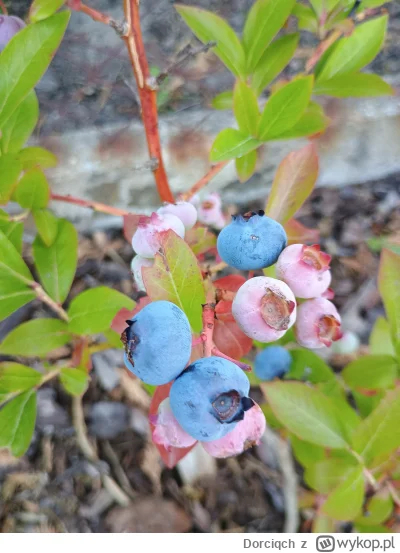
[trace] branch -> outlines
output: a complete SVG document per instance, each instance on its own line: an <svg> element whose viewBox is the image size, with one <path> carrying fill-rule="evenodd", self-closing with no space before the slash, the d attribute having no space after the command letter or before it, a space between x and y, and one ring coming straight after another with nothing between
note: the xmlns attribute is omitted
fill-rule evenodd
<svg viewBox="0 0 400 553"><path fill-rule="evenodd" d="M127 46L136 81L141 105L141 113L144 126L150 159L156 161L153 171L159 195L162 201L174 202L174 198L170 189L167 176L163 162L161 148L158 125L157 97L156 92L157 86L150 74L141 31L139 11L139 0L124 0L124 8L127 24L127 32L122 36Z"/></svg>
<svg viewBox="0 0 400 553"><path fill-rule="evenodd" d="M235 364L245 372L251 372L252 370L251 366L247 364L232 358L222 352L213 344L212 350L211 351L212 355L220 357L229 361Z"/></svg>
<svg viewBox="0 0 400 553"><path fill-rule="evenodd" d="M180 199L183 201L188 201L205 186L209 183L212 178L218 174L231 160L230 160L220 162L215 165L197 182L186 192L180 195Z"/></svg>
<svg viewBox="0 0 400 553"><path fill-rule="evenodd" d="M207 52L218 43L210 41L205 44L198 47L194 48L190 45L182 50L179 55L182 56L170 65L156 77L156 82L159 86L168 76L174 69L186 61L188 58L197 56L199 53Z"/></svg>
<svg viewBox="0 0 400 553"><path fill-rule="evenodd" d="M65 310L49 296L39 284L33 281L30 285L39 300L40 300L51 308L55 312L60 316L60 318L69 323L69 317Z"/></svg>
<svg viewBox="0 0 400 553"><path fill-rule="evenodd" d="M128 215L129 213L128 211L97 202L96 201L86 200L68 195L61 195L52 193L50 199L54 201L59 201L76 205L82 207L88 208L94 211L122 217Z"/></svg>
<svg viewBox="0 0 400 553"><path fill-rule="evenodd" d="M2 11L3 15L8 15L8 11L7 8L4 3L3 0L0 0L0 7Z"/></svg>
<svg viewBox="0 0 400 553"><path fill-rule="evenodd" d="M109 16L80 2L80 0L68 0L67 5L70 9L84 13L90 17L95 21L100 23L105 24L111 27L121 36L126 32L125 23L119 23Z"/></svg>

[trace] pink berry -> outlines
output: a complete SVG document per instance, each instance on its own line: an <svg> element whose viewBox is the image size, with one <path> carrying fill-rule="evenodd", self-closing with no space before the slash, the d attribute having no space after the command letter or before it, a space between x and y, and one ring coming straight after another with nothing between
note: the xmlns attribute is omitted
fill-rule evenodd
<svg viewBox="0 0 400 553"><path fill-rule="evenodd" d="M198 209L198 218L200 222L209 226L212 226L217 229L221 229L225 226L226 220L221 208L222 203L219 194L215 193L211 193L199 204Z"/></svg>
<svg viewBox="0 0 400 553"><path fill-rule="evenodd" d="M335 306L328 300L324 298L316 298L318 299L309 300L298 306L298 312L295 330L296 338L299 344L305 347L313 349L329 346L335 341L342 337L341 326L341 318Z"/></svg>
<svg viewBox="0 0 400 553"><path fill-rule="evenodd" d="M273 278L260 276L250 279L241 286L236 295L232 305L232 313L239 326L247 336L262 342L271 342L280 339L294 323L296 319L296 303L292 290L283 282Z"/></svg>
<svg viewBox="0 0 400 553"><path fill-rule="evenodd" d="M154 426L152 434L153 442L163 446L169 451L172 447L182 448L189 447L195 444L197 440L193 438L183 430L177 421L172 412L169 398L167 398L159 405L158 414L150 417L150 421Z"/></svg>
<svg viewBox="0 0 400 553"><path fill-rule="evenodd" d="M328 254L321 252L319 245L309 246L298 244L294 244L285 248L280 255L277 261L276 268L276 276L288 284L296 297L303 298L311 298L320 297L329 287L331 280L331 274L329 269L329 265L331 258Z"/></svg>
<svg viewBox="0 0 400 553"><path fill-rule="evenodd" d="M131 265L131 269L136 286L139 291L146 291L143 280L142 271L142 267L151 267L155 260L147 258L137 255L132 259Z"/></svg>
<svg viewBox="0 0 400 553"><path fill-rule="evenodd" d="M220 439L209 442L203 442L202 445L207 452L214 457L220 458L224 458L240 454L250 447L258 444L265 430L266 426L265 417L259 405L255 404L249 410L245 412L243 420L239 421L234 429Z"/></svg>
<svg viewBox="0 0 400 553"><path fill-rule="evenodd" d="M0 53L12 38L16 34L23 28L26 26L24 22L19 17L15 16L0 15Z"/></svg>
<svg viewBox="0 0 400 553"><path fill-rule="evenodd" d="M153 258L159 249L160 247L160 239L159 234L160 232L172 229L176 234L182 238L184 238L185 230L184 225L180 219L176 216L171 214L160 215L156 213L152 213L150 217L144 216L140 218L138 227L132 239L132 246L136 253L141 256L147 258Z"/></svg>
<svg viewBox="0 0 400 553"><path fill-rule="evenodd" d="M157 213L163 215L167 214L171 214L177 216L183 223L186 230L191 229L195 224L197 220L197 211L195 207L192 203L183 201L179 201L174 204L170 203L166 203L157 210Z"/></svg>

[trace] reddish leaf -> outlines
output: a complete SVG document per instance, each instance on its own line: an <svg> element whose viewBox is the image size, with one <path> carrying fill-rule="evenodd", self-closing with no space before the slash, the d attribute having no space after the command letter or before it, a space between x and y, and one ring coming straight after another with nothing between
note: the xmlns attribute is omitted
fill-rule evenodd
<svg viewBox="0 0 400 553"><path fill-rule="evenodd" d="M319 166L317 150L314 144L308 144L308 145L287 155L280 164L275 175L265 212L268 216L284 224L296 213L310 195L315 185L318 175Z"/></svg>
<svg viewBox="0 0 400 553"><path fill-rule="evenodd" d="M242 276L238 274L234 274L224 277L220 278L213 282L214 287L217 288L235 292L246 282L246 279Z"/></svg>
<svg viewBox="0 0 400 553"><path fill-rule="evenodd" d="M120 334L124 331L127 325L125 320L131 319L135 315L148 304L151 303L150 297L146 296L141 298L137 302L134 310L130 310L126 308L121 309L116 315L113 320L111 324L111 329Z"/></svg>
<svg viewBox="0 0 400 553"><path fill-rule="evenodd" d="M196 444L187 448L172 448L168 450L163 446L159 444L155 444L166 466L171 469L175 467L176 465ZM172 383L168 383L157 387L151 401L149 412L149 415L157 415L159 406L162 401L168 397ZM150 421L151 430L153 431L154 427Z"/></svg>
<svg viewBox="0 0 400 553"><path fill-rule="evenodd" d="M202 255L210 250L215 248L216 244L216 236L205 227L200 226L196 226L185 233L185 240L188 244L196 256Z"/></svg>
<svg viewBox="0 0 400 553"><path fill-rule="evenodd" d="M123 228L124 235L129 244L130 242L131 244L132 238L138 226L139 222L139 220L142 216L143 215L133 214L128 214L123 217L123 223L124 221Z"/></svg>
<svg viewBox="0 0 400 553"><path fill-rule="evenodd" d="M81 367L85 368L89 373L92 368L92 359L89 350L89 339L86 337L82 337L77 340L74 345L72 353L71 362L73 367Z"/></svg>
<svg viewBox="0 0 400 553"><path fill-rule="evenodd" d="M215 344L221 352L235 359L239 359L246 355L250 350L252 346L252 339L247 336L241 331L231 313L225 313L221 315L217 315L218 319L215 321L214 332L214 336L213 334Z"/></svg>
<svg viewBox="0 0 400 553"><path fill-rule="evenodd" d="M295 219L290 219L284 226L287 234L288 240L288 245L296 243L307 243L314 244L319 242L320 234L318 229L311 229L306 227L301 223Z"/></svg>

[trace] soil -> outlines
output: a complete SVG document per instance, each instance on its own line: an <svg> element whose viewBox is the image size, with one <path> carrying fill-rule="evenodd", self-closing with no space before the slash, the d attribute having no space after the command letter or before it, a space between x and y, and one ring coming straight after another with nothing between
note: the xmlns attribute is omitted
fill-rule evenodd
<svg viewBox="0 0 400 553"><path fill-rule="evenodd" d="M285 517L285 490L281 464L277 460L273 445L264 443L236 458L217 462L196 480L189 483L183 471L165 469L150 439L146 414L150 397L124 372L121 351L112 350L95 355L90 387L84 398L84 414L90 437L97 446L100 462L90 462L82 455L72 425L71 398L55 383L51 382L38 393L38 417L33 441L26 455L17 460L0 450L0 532L283 532ZM364 349L373 321L384 312L376 288L378 254L372 251L366 241L376 250L378 236L400 234L400 175L385 180L340 190L318 189L300 212L300 221L309 226L320 230L322 247L333 256L333 288L336 293L335 301L344 316L348 329L357 330ZM78 271L69 299L84 289L103 284L134 296L129 267L132 251L118 229L81 236ZM0 339L17 324L32 317L53 316L44 306L34 302L21 309L0 325ZM132 500L129 506L117 506L101 483L105 474L113 477ZM67 360L71 353L68 346L54 352L53 358ZM310 522L302 517L297 531L310 531ZM338 371L347 360L340 356L332 360ZM207 466L200 461L196 470L204 473ZM258 398L259 390L253 390L253 397ZM37 360L32 360L33 366L41 367ZM260 209L261 205L250 205L251 209ZM301 469L297 466L296 470L301 480ZM349 531L349 527L343 526L341 531Z"/></svg>

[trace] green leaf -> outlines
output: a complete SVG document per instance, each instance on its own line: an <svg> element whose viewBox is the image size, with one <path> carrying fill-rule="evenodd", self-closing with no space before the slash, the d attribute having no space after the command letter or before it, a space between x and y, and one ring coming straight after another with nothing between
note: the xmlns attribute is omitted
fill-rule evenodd
<svg viewBox="0 0 400 553"><path fill-rule="evenodd" d="M390 326L395 348L400 341L400 256L389 250L383 249L381 255L378 282L378 287Z"/></svg>
<svg viewBox="0 0 400 553"><path fill-rule="evenodd" d="M324 460L325 454L324 448L320 447L313 444L300 439L292 433L290 436L290 440L294 455L298 461L305 467L313 465L318 461Z"/></svg>
<svg viewBox="0 0 400 553"><path fill-rule="evenodd" d="M328 13L332 11L340 1L341 0L310 0L310 4L311 4L316 14L319 16L326 10Z"/></svg>
<svg viewBox="0 0 400 553"><path fill-rule="evenodd" d="M81 335L100 333L108 329L114 317L123 307L131 310L135 307L135 302L127 296L113 289L102 286L84 291L73 299L68 310L68 315L70 319L69 326L69 331Z"/></svg>
<svg viewBox="0 0 400 553"><path fill-rule="evenodd" d="M40 21L47 18L52 15L60 8L65 4L65 0L34 0L30 8L29 13L29 17L32 22Z"/></svg>
<svg viewBox="0 0 400 553"><path fill-rule="evenodd" d="M0 353L2 354L26 357L44 357L53 350L66 344L71 341L72 337L68 330L68 325L63 321L56 319L51 319L41 318L28 321L19 325L8 334L0 344Z"/></svg>
<svg viewBox="0 0 400 553"><path fill-rule="evenodd" d="M65 300L68 294L74 278L77 264L77 256L78 240L77 231L71 223L64 219L58 220L58 229L56 238L49 248L38 235L33 242L33 255L36 268L42 284L46 291L57 303L62 304Z"/></svg>
<svg viewBox="0 0 400 553"><path fill-rule="evenodd" d="M374 8L379 7L392 1L390 0L363 0L360 6L358 11L363 11L366 9Z"/></svg>
<svg viewBox="0 0 400 553"><path fill-rule="evenodd" d="M251 151L259 147L263 143L238 130L229 128L221 131L217 136L212 146L210 154L210 160L213 162L218 162L244 156Z"/></svg>
<svg viewBox="0 0 400 553"><path fill-rule="evenodd" d="M378 317L376 320L369 338L369 342L370 352L375 355L390 355L395 357L395 350L394 350L390 332L390 327L388 321L382 317Z"/></svg>
<svg viewBox="0 0 400 553"><path fill-rule="evenodd" d="M35 92L32 90L21 103L12 115L2 127L2 134L0 140L0 149L3 153L8 152L19 152L20 150L31 135L37 123L39 115L39 110L38 101Z"/></svg>
<svg viewBox="0 0 400 553"><path fill-rule="evenodd" d="M322 507L322 512L332 518L344 521L353 520L360 512L362 508L364 497L364 479L363 468L360 466L355 468L348 474L346 479L340 483L336 489L330 494Z"/></svg>
<svg viewBox="0 0 400 553"><path fill-rule="evenodd" d="M346 434L338 418L336 410L330 399L319 391L311 388L304 384L296 382L273 382L259 385L278 420L299 438L324 447L337 448L347 448Z"/></svg>
<svg viewBox="0 0 400 553"><path fill-rule="evenodd" d="M307 6L297 3L294 7L292 14L294 16L298 19L298 28L301 30L305 30L314 33L318 33L318 19L315 14L311 7Z"/></svg>
<svg viewBox="0 0 400 553"><path fill-rule="evenodd" d="M198 332L202 329L202 306L206 301L204 288L201 273L195 255L187 244L172 231L165 232L161 241L161 247L155 258L155 264L151 267L143 267L142 273L147 293L152 301L167 300L177 305L186 313L193 331Z"/></svg>
<svg viewBox="0 0 400 553"><path fill-rule="evenodd" d="M9 448L12 454L17 457L23 455L28 448L31 441L34 429L36 417L36 393L32 391L27 391L7 403L0 411L0 448L3 447Z"/></svg>
<svg viewBox="0 0 400 553"><path fill-rule="evenodd" d="M282 224L286 223L299 209L310 195L315 185L318 175L319 168L318 157L315 145L309 144L299 150L292 152L286 156L280 164L276 172L266 207L266 214L270 217L278 221Z"/></svg>
<svg viewBox="0 0 400 553"><path fill-rule="evenodd" d="M328 80L318 80L314 88L313 93L317 95L326 95L339 98L352 97L371 97L387 95L394 95L394 89L378 75L362 73L351 73L347 74L341 74Z"/></svg>
<svg viewBox="0 0 400 553"><path fill-rule="evenodd" d="M356 462L345 459L324 459L308 466L304 474L304 479L308 486L322 494L328 494L333 490L344 480L348 477L349 473L354 470Z"/></svg>
<svg viewBox="0 0 400 553"><path fill-rule="evenodd" d="M316 516L313 520L312 531L314 533L330 534L335 533L335 525L333 520L317 512Z"/></svg>
<svg viewBox="0 0 400 553"><path fill-rule="evenodd" d="M40 237L44 243L48 247L52 245L57 235L58 229L58 219L54 216L52 212L46 209L37 209L39 210L34 210L33 215L36 226Z"/></svg>
<svg viewBox="0 0 400 553"><path fill-rule="evenodd" d="M10 199L22 169L20 161L11 153L0 156L0 206L8 203Z"/></svg>
<svg viewBox="0 0 400 553"><path fill-rule="evenodd" d="M36 167L40 167L43 169L54 167L56 166L58 162L57 158L54 154L47 150L43 148L39 147L28 147L20 151L17 157L21 163L24 170L29 170Z"/></svg>
<svg viewBox="0 0 400 553"><path fill-rule="evenodd" d="M11 392L23 392L32 388L39 384L42 379L42 374L39 372L27 366L12 362L4 362L0 364L0 394L7 394Z"/></svg>
<svg viewBox="0 0 400 553"><path fill-rule="evenodd" d="M373 395L369 396L364 395L356 391L352 391L352 395L355 401L358 410L361 416L364 418L371 414L372 412L378 405L384 396L386 392L380 392Z"/></svg>
<svg viewBox="0 0 400 553"><path fill-rule="evenodd" d="M240 182L244 182L250 178L253 174L256 168L257 160L258 157L257 150L254 150L235 160L236 168Z"/></svg>
<svg viewBox="0 0 400 553"><path fill-rule="evenodd" d="M357 26L351 36L338 40L337 45L327 59L318 76L317 82L329 80L338 75L353 73L358 71L367 65L374 59L381 49L385 39L388 17L385 15Z"/></svg>
<svg viewBox="0 0 400 553"><path fill-rule="evenodd" d="M260 115L258 105L257 98L253 90L245 83L239 80L238 80L234 88L233 105L234 114L240 130L249 135L256 136Z"/></svg>
<svg viewBox="0 0 400 553"><path fill-rule="evenodd" d="M395 359L389 355L367 355L361 357L347 365L342 372L342 376L346 384L351 388L359 391L366 390L379 390L393 387L396 380L398 365Z"/></svg>
<svg viewBox="0 0 400 553"><path fill-rule="evenodd" d="M245 57L243 49L239 39L233 30L225 20L211 12L200 8L174 4L176 9L200 41L204 43L212 42L216 42L216 46L212 49L215 53L232 73L237 76L243 76L245 72Z"/></svg>
<svg viewBox="0 0 400 553"><path fill-rule="evenodd" d="M30 286L33 282L33 278L29 270L11 241L0 230L0 320L4 319L20 307L37 297Z"/></svg>
<svg viewBox="0 0 400 553"><path fill-rule="evenodd" d="M400 390L389 391L376 408L360 425L353 435L353 446L356 452L360 454L364 459L366 464L370 465L376 457L383 455L388 455L400 446L400 427L399 423L400 415Z"/></svg>
<svg viewBox="0 0 400 553"><path fill-rule="evenodd" d="M9 240L14 246L18 253L22 254L22 246L23 238L24 226L22 222L12 221L5 221L0 219L0 229Z"/></svg>
<svg viewBox="0 0 400 553"><path fill-rule="evenodd" d="M123 345L121 341L121 335L112 329L111 328L109 329L104 331L103 333L107 341L110 345L112 347L116 349L120 349L124 346Z"/></svg>
<svg viewBox="0 0 400 553"><path fill-rule="evenodd" d="M277 139L281 140L285 140L310 136L324 131L331 120L324 114L322 107L318 104L311 102L304 113L295 125L280 135Z"/></svg>
<svg viewBox="0 0 400 553"><path fill-rule="evenodd" d="M375 494L368 502L366 508L366 514L357 518L356 523L367 526L370 525L379 525L383 523L391 516L393 509L393 501L389 491L386 489L382 489Z"/></svg>
<svg viewBox="0 0 400 553"><path fill-rule="evenodd" d="M197 256L208 251L216 246L216 237L214 233L210 232L208 227L197 226L185 232L185 240L189 245L194 254Z"/></svg>
<svg viewBox="0 0 400 553"><path fill-rule="evenodd" d="M258 95L279 75L288 64L292 58L296 50L299 39L299 33L294 33L282 37L270 44L259 61L253 73L251 80L252 87Z"/></svg>
<svg viewBox="0 0 400 553"><path fill-rule="evenodd" d="M313 84L313 76L296 78L288 84L282 87L270 97L265 106L259 125L259 135L260 139L265 141L274 139L295 125L301 117L309 104L311 96Z"/></svg>
<svg viewBox="0 0 400 553"><path fill-rule="evenodd" d="M250 73L255 69L258 63L268 46L283 26L291 13L296 0L256 0L249 12L246 20L243 32L243 42L246 54L247 69Z"/></svg>
<svg viewBox="0 0 400 553"><path fill-rule="evenodd" d="M211 104L214 109L221 110L233 109L233 91L229 90L231 91L226 91L221 93L214 97L211 103Z"/></svg>
<svg viewBox="0 0 400 553"><path fill-rule="evenodd" d="M357 523L358 524L354 524L354 531L355 529L357 533L392 533L392 530L387 527L380 525L365 525Z"/></svg>
<svg viewBox="0 0 400 553"><path fill-rule="evenodd" d="M46 207L49 201L50 195L49 185L43 172L39 169L32 169L25 173L18 183L14 195L15 199L20 205L22 207L26 209L42 209Z"/></svg>
<svg viewBox="0 0 400 553"><path fill-rule="evenodd" d="M69 11L65 11L40 22L28 26L17 33L4 49L0 57L0 74L8 76L0 80L0 129L44 74L54 54L60 43L66 29L70 15Z"/></svg>
<svg viewBox="0 0 400 553"><path fill-rule="evenodd" d="M88 375L86 370L82 368L62 368L60 375L60 380L65 390L70 394L74 396L81 396L86 390L88 386Z"/></svg>
<svg viewBox="0 0 400 553"><path fill-rule="evenodd" d="M325 382L336 379L332 370L321 357L312 351L304 348L300 348L298 349L291 349L290 353L292 357L292 364L287 374L285 375L287 379L291 380L291 379L307 381L315 383Z"/></svg>

